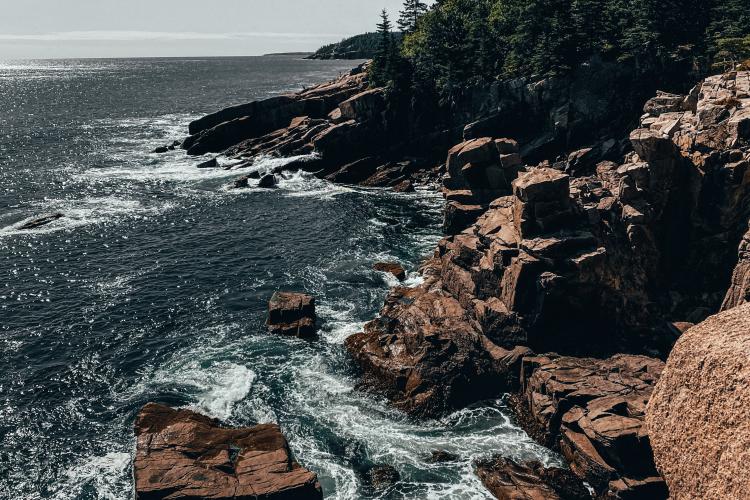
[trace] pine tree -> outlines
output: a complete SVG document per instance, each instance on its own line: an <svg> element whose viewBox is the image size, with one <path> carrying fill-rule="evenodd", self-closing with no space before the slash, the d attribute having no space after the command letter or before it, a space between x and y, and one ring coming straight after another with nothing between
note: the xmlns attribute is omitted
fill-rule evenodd
<svg viewBox="0 0 750 500"><path fill-rule="evenodd" d="M427 5L419 0L404 0L403 10L399 13L400 15L399 19L397 22L398 27L401 32L407 33L411 33L415 31L417 26L417 23L420 17L427 12Z"/></svg>
<svg viewBox="0 0 750 500"><path fill-rule="evenodd" d="M710 49L710 54L714 67L721 69L728 69L744 59L750 58L750 7L747 0L721 0L716 2L711 13L711 21L707 31Z"/></svg>
<svg viewBox="0 0 750 500"><path fill-rule="evenodd" d="M377 52L373 60L370 71L370 79L373 84L377 86L385 85L389 80L389 76L391 69L391 63L393 59L393 53L392 26L387 12L384 8L381 13L381 21L376 25L379 36L379 43Z"/></svg>

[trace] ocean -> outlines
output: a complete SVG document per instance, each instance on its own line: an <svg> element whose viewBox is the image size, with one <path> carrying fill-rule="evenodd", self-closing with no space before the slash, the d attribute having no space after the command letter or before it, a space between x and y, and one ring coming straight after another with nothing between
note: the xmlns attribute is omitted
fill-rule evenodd
<svg viewBox="0 0 750 500"><path fill-rule="evenodd" d="M319 475L326 498L491 498L472 472L472 459L496 454L560 465L560 459L529 439L510 419L502 400L486 401L437 420L413 420L390 408L382 398L356 390L357 370L343 347L343 341L376 315L394 279L372 270L376 261L398 261L411 271L406 285L419 284L418 266L440 239L442 197L426 189L410 194L334 185L300 173L285 176L276 190L230 189L233 179L248 171L195 168L204 158L189 158L180 149L161 155L150 153L154 148L185 137L189 121L220 108L299 89L332 78L356 65L351 61L304 61L291 56L266 57L23 61L0 62L0 444L0 498L132 499L133 421L140 407L150 401L190 408L237 426L278 421L298 461ZM268 299L275 290L305 291L317 297L321 336L314 342L268 335L264 327ZM393 489L375 494L363 489L363 473L374 464L393 465L402 479ZM18 230L19 223L55 211L65 216L35 231ZM433 464L428 460L433 450L446 450L460 456L457 462ZM252 168L264 169L289 159L259 158Z"/></svg>

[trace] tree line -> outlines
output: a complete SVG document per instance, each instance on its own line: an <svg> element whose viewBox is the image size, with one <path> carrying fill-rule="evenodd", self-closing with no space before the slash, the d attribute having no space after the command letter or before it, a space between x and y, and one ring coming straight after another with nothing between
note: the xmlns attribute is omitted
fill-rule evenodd
<svg viewBox="0 0 750 500"><path fill-rule="evenodd" d="M698 73L727 69L750 57L750 0L438 0L429 7L419 0L406 0L398 21L398 28L405 34L402 42L395 41L392 36L393 26L385 10L378 24L378 48L370 70L373 85L434 92L444 97L469 83L519 77L541 78L567 74L596 57L629 65L637 75L658 72L678 60L690 66Z"/></svg>

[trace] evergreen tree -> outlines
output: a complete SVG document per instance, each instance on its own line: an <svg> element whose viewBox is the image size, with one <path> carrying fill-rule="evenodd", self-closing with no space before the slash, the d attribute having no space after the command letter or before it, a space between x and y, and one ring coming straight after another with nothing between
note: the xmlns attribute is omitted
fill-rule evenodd
<svg viewBox="0 0 750 500"><path fill-rule="evenodd" d="M381 21L376 25L379 38L378 49L371 66L369 75L372 84L376 86L384 86L390 79L390 73L392 70L392 64L394 56L392 33L391 34L392 26L387 12L384 8L381 13Z"/></svg>
<svg viewBox="0 0 750 500"><path fill-rule="evenodd" d="M405 0L399 19L397 22L398 27L401 32L410 33L416 31L418 19L427 12L427 5L419 0Z"/></svg>
<svg viewBox="0 0 750 500"><path fill-rule="evenodd" d="M707 29L707 35L710 55L714 67L721 69L728 69L745 59L750 59L750 2L746 0L717 0L714 4L711 14L711 21Z"/></svg>

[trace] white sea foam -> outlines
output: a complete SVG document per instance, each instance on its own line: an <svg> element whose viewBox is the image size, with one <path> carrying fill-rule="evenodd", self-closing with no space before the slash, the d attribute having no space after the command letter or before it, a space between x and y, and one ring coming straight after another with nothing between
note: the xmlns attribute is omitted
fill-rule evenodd
<svg viewBox="0 0 750 500"><path fill-rule="evenodd" d="M104 500L121 500L123 489L130 489L130 471L132 460L131 454L122 452L110 452L103 456L90 457L67 471L68 481L55 498L74 499L81 498L83 488L93 488L96 493L96 498Z"/></svg>
<svg viewBox="0 0 750 500"><path fill-rule="evenodd" d="M0 229L0 237L5 236L48 234L63 230L71 230L82 226L106 223L124 217L137 217L152 214L160 213L173 207L172 203L167 202L157 206L146 206L136 199L130 199L113 195L104 197L88 197L80 199L47 199L35 201L33 205L35 214L19 222ZM20 226L43 215L57 212L62 213L63 217L36 229L30 230L20 230Z"/></svg>

